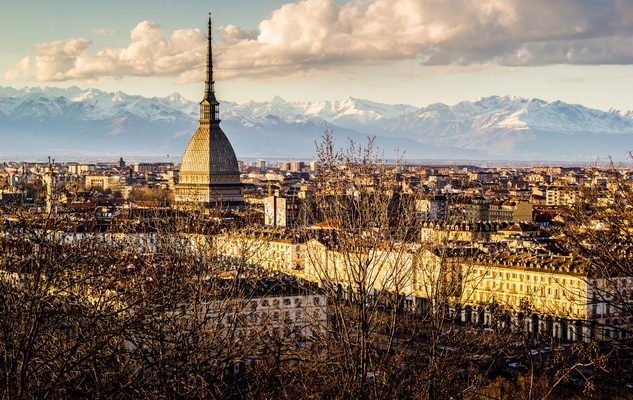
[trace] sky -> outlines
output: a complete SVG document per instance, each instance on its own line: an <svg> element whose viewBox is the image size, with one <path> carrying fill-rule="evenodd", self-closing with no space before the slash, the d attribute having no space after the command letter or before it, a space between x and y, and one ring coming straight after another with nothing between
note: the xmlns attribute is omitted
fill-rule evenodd
<svg viewBox="0 0 633 400"><path fill-rule="evenodd" d="M92 87L147 96L166 96L176 91L191 100L202 98L208 12L212 12L216 90L219 99L239 102L268 100L277 95L289 101L317 101L353 97L388 103L403 103L422 106L438 102L450 104L491 95L508 95L581 104L600 109L633 110L633 0L250 0L178 1L124 0L95 1L79 0L34 1L0 0L0 86Z"/></svg>

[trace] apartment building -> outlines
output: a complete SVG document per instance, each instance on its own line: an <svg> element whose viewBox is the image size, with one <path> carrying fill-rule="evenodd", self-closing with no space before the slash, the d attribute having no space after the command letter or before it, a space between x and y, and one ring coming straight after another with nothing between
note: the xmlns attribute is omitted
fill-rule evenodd
<svg viewBox="0 0 633 400"><path fill-rule="evenodd" d="M545 193L546 201L546 206L570 206L576 203L578 197L578 193L576 189L569 187L553 186L547 188Z"/></svg>
<svg viewBox="0 0 633 400"><path fill-rule="evenodd" d="M303 269L305 250L305 244L303 240L289 232L284 233L268 231L251 232L224 234L213 236L209 239L213 242L208 248L220 255L240 260L257 265L266 269L287 272Z"/></svg>
<svg viewBox="0 0 633 400"><path fill-rule="evenodd" d="M633 327L633 318L623 312L626 308L614 307L612 294L614 281L590 274L587 264L570 256L552 256L527 252L506 252L493 255L482 254L464 263L461 270L462 291L457 302L462 321L491 325L496 324L521 326L528 332L562 340L619 339L628 338ZM616 279L619 289L630 293L633 288L633 277L624 276ZM492 309L499 305L505 312L505 320L493 321Z"/></svg>

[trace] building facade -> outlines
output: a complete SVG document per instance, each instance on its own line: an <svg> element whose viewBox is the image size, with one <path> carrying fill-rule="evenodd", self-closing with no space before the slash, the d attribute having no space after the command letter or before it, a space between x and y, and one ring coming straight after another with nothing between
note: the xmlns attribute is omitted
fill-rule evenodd
<svg viewBox="0 0 633 400"><path fill-rule="evenodd" d="M617 307L610 295L613 281L587 274L586 265L569 256L551 256L509 252L492 256L484 255L469 260L462 265L462 290L457 302L462 321L491 326L497 323L519 327L532 334L566 341L587 340L629 339L633 325L633 319L622 312L627 307ZM616 280L621 290L630 291L633 287L633 277L622 277ZM502 319L494 322L494 310L497 306L504 311Z"/></svg>
<svg viewBox="0 0 633 400"><path fill-rule="evenodd" d="M304 204L302 199L295 195L289 196L284 196L272 195L265 198L264 203L264 211L265 225L280 228L287 228L296 226L301 223L304 208Z"/></svg>

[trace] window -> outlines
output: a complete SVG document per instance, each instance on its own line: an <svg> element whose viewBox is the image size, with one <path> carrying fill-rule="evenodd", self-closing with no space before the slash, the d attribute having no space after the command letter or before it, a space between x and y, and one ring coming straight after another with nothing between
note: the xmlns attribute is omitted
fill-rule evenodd
<svg viewBox="0 0 633 400"><path fill-rule="evenodd" d="M268 300L263 300L262 299L261 304L263 307L268 307L269 303Z"/></svg>
<svg viewBox="0 0 633 400"><path fill-rule="evenodd" d="M291 300L286 298L286 299L283 300L284 305L289 306L287 305L291 305Z"/></svg>
<svg viewBox="0 0 633 400"><path fill-rule="evenodd" d="M315 296L314 298L313 296L313 304L316 305L320 304L320 298Z"/></svg>

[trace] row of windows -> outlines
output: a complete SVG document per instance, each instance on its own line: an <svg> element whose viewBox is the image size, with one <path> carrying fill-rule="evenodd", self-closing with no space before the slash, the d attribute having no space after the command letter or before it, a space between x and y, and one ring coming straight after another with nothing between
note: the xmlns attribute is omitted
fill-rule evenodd
<svg viewBox="0 0 633 400"><path fill-rule="evenodd" d="M226 324L247 325L261 323L265 324L268 323L280 324L278 323L291 324L304 324L308 322L312 322L326 319L326 314L318 309L309 309L307 310L296 310L293 312L289 311L259 312L251 312L239 314L228 314L224 316L223 321Z"/></svg>
<svg viewBox="0 0 633 400"><path fill-rule="evenodd" d="M273 307L279 307L280 303L280 299L275 299L271 301L267 299L262 299L259 303L261 307L268 307L272 304ZM303 307L303 298L294 298L294 307ZM314 296L312 299L312 305L320 305L321 301L320 297ZM289 298L283 298L283 306L291 306L293 301ZM253 309L257 308L257 301L251 301L250 304L251 308Z"/></svg>
<svg viewBox="0 0 633 400"><path fill-rule="evenodd" d="M579 279L549 277L542 275L525 274L513 272L501 272L491 271L488 269L476 269L476 272L480 274L482 277L503 279L508 280L517 280L531 282L536 282L552 284L557 283L566 286L581 286L583 282Z"/></svg>
<svg viewBox="0 0 633 400"><path fill-rule="evenodd" d="M279 311L276 311L272 313L252 313L244 315L238 316L238 323L242 323L248 322L253 323L270 321L275 322L281 321L282 315ZM304 313L300 310L294 311L294 321L291 317L291 312L286 310L283 314L283 321L286 323L291 323L301 319ZM229 324L235 321L235 315L227 315L225 318L225 322Z"/></svg>
<svg viewBox="0 0 633 400"><path fill-rule="evenodd" d="M531 285L526 285L518 284L518 293L525 293L539 296L543 296L547 295L556 298L562 297L566 299L571 299L575 297L574 294L563 289L561 289L548 287ZM517 284L509 282L498 282L487 280L485 286L486 290L505 289L513 292L517 292ZM579 296L578 292L575 296Z"/></svg>
<svg viewBox="0 0 633 400"><path fill-rule="evenodd" d="M473 301L480 303L489 303L495 301L501 302L507 305L514 306L520 306L522 302L526 298L509 294L502 295L496 294L496 295L491 292L477 292L473 294ZM580 307L576 305L572 305L568 303L562 303L554 301L541 299L532 304L538 308L544 308L545 310L540 311L558 311L566 315L572 314L576 315L580 312Z"/></svg>

